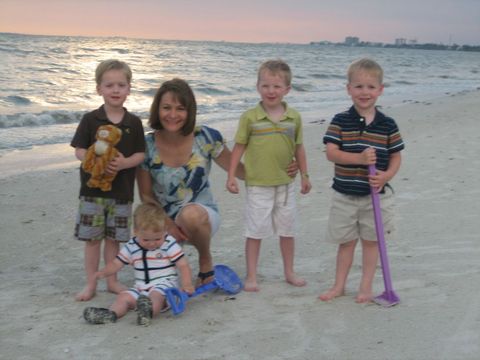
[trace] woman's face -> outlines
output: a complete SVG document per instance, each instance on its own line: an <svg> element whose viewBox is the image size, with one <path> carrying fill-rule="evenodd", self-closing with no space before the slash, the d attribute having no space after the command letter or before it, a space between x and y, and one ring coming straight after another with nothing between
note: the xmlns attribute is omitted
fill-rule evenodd
<svg viewBox="0 0 480 360"><path fill-rule="evenodd" d="M159 120L164 130L171 132L180 132L185 124L187 120L188 115L187 110L177 99L176 95L171 92L166 92L162 97L159 104Z"/></svg>

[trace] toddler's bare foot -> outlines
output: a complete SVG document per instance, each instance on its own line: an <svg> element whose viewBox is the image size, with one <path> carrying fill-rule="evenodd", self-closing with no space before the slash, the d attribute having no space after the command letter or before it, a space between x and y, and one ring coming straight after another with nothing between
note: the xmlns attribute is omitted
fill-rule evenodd
<svg viewBox="0 0 480 360"><path fill-rule="evenodd" d="M366 293L359 292L356 297L355 301L357 302L355 303L367 303L372 301L373 299L373 294L370 292L364 292Z"/></svg>
<svg viewBox="0 0 480 360"><path fill-rule="evenodd" d="M307 282L302 278L299 277L295 274L291 274L293 275L286 276L286 282L294 286L301 287L305 286Z"/></svg>
<svg viewBox="0 0 480 360"><path fill-rule="evenodd" d="M256 280L254 279L248 279L248 277L245 281L244 286L244 290L248 292L258 292L259 290L259 288Z"/></svg>
<svg viewBox="0 0 480 360"><path fill-rule="evenodd" d="M118 281L110 285L109 283L107 286L107 290L112 293L117 294L118 294L123 291L128 290L128 287L127 287L119 282Z"/></svg>
<svg viewBox="0 0 480 360"><path fill-rule="evenodd" d="M81 291L75 295L75 300L78 301L88 301L94 297L96 293L96 289L88 286L84 286L86 287Z"/></svg>
<svg viewBox="0 0 480 360"><path fill-rule="evenodd" d="M328 301L332 300L337 297L343 296L344 294L344 289L338 289L334 287L321 294L318 298L323 301Z"/></svg>

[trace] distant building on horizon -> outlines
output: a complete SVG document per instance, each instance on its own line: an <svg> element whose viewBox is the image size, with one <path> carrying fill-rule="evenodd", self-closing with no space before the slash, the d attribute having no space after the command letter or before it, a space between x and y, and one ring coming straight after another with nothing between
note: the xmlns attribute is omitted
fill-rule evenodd
<svg viewBox="0 0 480 360"><path fill-rule="evenodd" d="M360 41L359 37L349 36L347 36L344 41L345 45L351 46L355 46L359 45Z"/></svg>

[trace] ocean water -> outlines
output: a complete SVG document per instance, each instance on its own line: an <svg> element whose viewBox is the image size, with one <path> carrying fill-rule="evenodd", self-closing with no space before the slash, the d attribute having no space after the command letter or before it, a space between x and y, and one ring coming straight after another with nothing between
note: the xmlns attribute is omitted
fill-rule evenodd
<svg viewBox="0 0 480 360"><path fill-rule="evenodd" d="M153 40L58 36L36 36L0 33L0 154L14 150L29 148L38 145L68 143L73 135L78 122L84 113L100 106L103 100L95 92L94 70L101 60L115 58L125 61L131 66L133 73L132 91L125 106L146 121L151 101L156 90L163 81L179 76L188 81L196 94L199 110L198 121L220 129L231 138L240 114L246 109L255 105L259 98L255 88L256 70L261 62L270 58L282 58L288 62L293 72L292 90L286 98L290 105L314 120L329 119L336 113L347 108L351 104L345 90L345 74L348 64L359 57L368 56L377 60L384 67L386 87L378 105L394 105L406 102L422 101L448 94L480 88L480 53L331 46L326 45L272 44Z"/></svg>

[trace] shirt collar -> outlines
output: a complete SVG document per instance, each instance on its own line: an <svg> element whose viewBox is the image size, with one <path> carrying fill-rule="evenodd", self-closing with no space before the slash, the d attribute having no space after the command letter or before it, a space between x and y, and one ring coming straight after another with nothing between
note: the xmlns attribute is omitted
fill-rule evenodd
<svg viewBox="0 0 480 360"><path fill-rule="evenodd" d="M352 105L348 111L350 115L351 115L353 119L359 119L357 120L363 119L364 122L365 120L357 111L353 105ZM380 122L384 120L385 119L385 115L376 108L375 115L375 117L371 124Z"/></svg>
<svg viewBox="0 0 480 360"><path fill-rule="evenodd" d="M103 104L97 111L97 118L100 120L104 121L105 123L112 124L118 127L133 127L132 119L130 115L127 110L127 108L123 107L124 111L125 112L121 122L117 124L113 124L108 118Z"/></svg>
<svg viewBox="0 0 480 360"><path fill-rule="evenodd" d="M261 104L261 102L259 102L255 108L255 114L256 120L262 120L266 119L270 121L272 121L271 120L268 115L265 111ZM285 102L282 102L283 106L284 106L285 110L284 114L281 120L282 121L289 119L293 119L294 117L294 113L292 109L287 106L289 105Z"/></svg>

